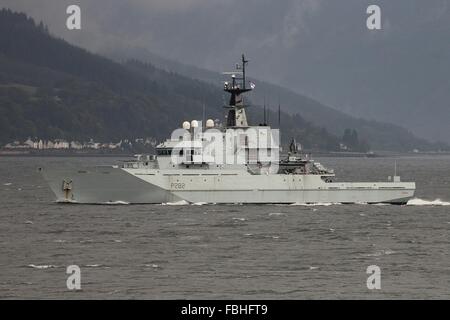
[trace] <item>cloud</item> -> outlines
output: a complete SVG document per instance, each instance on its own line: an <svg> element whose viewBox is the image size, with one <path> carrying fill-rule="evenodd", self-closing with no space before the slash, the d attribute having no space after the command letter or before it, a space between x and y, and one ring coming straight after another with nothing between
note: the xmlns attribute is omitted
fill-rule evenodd
<svg viewBox="0 0 450 320"><path fill-rule="evenodd" d="M162 12L166 11L182 13L184 11L189 11L194 10L200 6L210 6L219 3L219 0L149 0L128 0L127 5L132 6L146 10L150 9L155 10Z"/></svg>
<svg viewBox="0 0 450 320"><path fill-rule="evenodd" d="M320 0L298 0L291 2L288 12L283 21L283 27L280 33L283 40L282 43L287 47L293 47L298 41L302 34L309 34L308 21L313 15L317 13L320 7Z"/></svg>

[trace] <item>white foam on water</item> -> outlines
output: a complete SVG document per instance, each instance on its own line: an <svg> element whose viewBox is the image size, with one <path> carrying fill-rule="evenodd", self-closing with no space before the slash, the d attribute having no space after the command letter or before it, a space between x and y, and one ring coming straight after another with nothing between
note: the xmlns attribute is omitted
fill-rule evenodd
<svg viewBox="0 0 450 320"><path fill-rule="evenodd" d="M279 212L274 212L272 213L267 214L270 216L278 216L285 215L285 213Z"/></svg>
<svg viewBox="0 0 450 320"><path fill-rule="evenodd" d="M341 205L343 204L338 202L334 203L329 203L323 202L325 203L293 203L289 205L292 206L304 206L308 207L313 206L328 206L337 205ZM382 206L391 206L391 204L389 203L375 203L359 202L355 202L354 205L361 205ZM450 203L445 202L441 202L438 198L437 200L431 202L427 201L425 202L429 202L431 206L432 205L450 205ZM425 205L426 204L416 204L413 202L411 203L414 203L410 205ZM413 199L408 202L409 206L411 201L416 200L416 199Z"/></svg>
<svg viewBox="0 0 450 320"><path fill-rule="evenodd" d="M185 200L180 200L182 201L172 202L162 203L161 205L173 206L177 206L190 205L190 203L189 202Z"/></svg>
<svg viewBox="0 0 450 320"><path fill-rule="evenodd" d="M378 252L367 254L365 255L368 257L378 257L383 255L383 252L381 251L376 251Z"/></svg>
<svg viewBox="0 0 450 320"><path fill-rule="evenodd" d="M124 201L109 201L101 204L114 205L128 205L131 203Z"/></svg>
<svg viewBox="0 0 450 320"><path fill-rule="evenodd" d="M245 221L248 219L236 217L233 217L232 220L239 221Z"/></svg>
<svg viewBox="0 0 450 320"><path fill-rule="evenodd" d="M450 202L440 201L442 200L438 199L431 201L418 198L414 198L414 199L409 200L407 204L409 206L449 206L450 204Z"/></svg>
<svg viewBox="0 0 450 320"><path fill-rule="evenodd" d="M328 206L335 205L339 205L342 203L327 203L323 202L325 203L293 203L289 205L294 206L305 206L309 207L314 206Z"/></svg>
<svg viewBox="0 0 450 320"><path fill-rule="evenodd" d="M112 295L120 292L120 290L114 290L110 292L107 292L108 295Z"/></svg>
<svg viewBox="0 0 450 320"><path fill-rule="evenodd" d="M9 186L13 184L11 183L5 183L2 185L7 186Z"/></svg>
<svg viewBox="0 0 450 320"><path fill-rule="evenodd" d="M380 250L373 253L368 254L365 256L370 257L378 257L384 255L388 255L395 254L396 252L392 250L388 249L386 250Z"/></svg>
<svg viewBox="0 0 450 320"><path fill-rule="evenodd" d="M32 224L34 223L30 220L28 220L24 222L26 223L24 224Z"/></svg>
<svg viewBox="0 0 450 320"><path fill-rule="evenodd" d="M60 200L56 200L56 203L65 204L77 204L78 202L74 200L62 199Z"/></svg>
<svg viewBox="0 0 450 320"><path fill-rule="evenodd" d="M197 203L192 203L192 205L199 206L203 205L207 205L209 203L205 202L195 202Z"/></svg>
<svg viewBox="0 0 450 320"><path fill-rule="evenodd" d="M54 265L39 265L29 264L28 267L29 267L37 269L45 269L54 268L58 268L58 266Z"/></svg>
<svg viewBox="0 0 450 320"><path fill-rule="evenodd" d="M87 267L91 267L92 268L99 267L103 266L100 264L88 264L84 266Z"/></svg>

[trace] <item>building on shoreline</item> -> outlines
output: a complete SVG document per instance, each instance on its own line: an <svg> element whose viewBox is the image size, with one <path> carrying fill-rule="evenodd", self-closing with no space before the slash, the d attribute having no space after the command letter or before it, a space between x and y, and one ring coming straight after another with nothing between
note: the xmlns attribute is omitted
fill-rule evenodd
<svg viewBox="0 0 450 320"><path fill-rule="evenodd" d="M90 151L99 152L114 152L133 151L150 150L154 148L158 142L155 138L151 137L145 138L138 138L131 140L127 139L123 139L118 142L98 142L91 139L85 142L75 141L68 141L64 139L52 139L28 138L27 140L23 141L16 140L0 147L0 150L15 152L31 152L35 153L48 151L49 152L57 151L78 152Z"/></svg>

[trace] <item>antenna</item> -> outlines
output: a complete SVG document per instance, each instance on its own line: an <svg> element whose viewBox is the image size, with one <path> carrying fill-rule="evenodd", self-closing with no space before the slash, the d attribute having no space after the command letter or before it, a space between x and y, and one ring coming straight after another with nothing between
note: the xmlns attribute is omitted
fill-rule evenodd
<svg viewBox="0 0 450 320"><path fill-rule="evenodd" d="M245 60L245 57L243 53L242 56L242 74L243 88L245 91L246 87L246 78L245 69L246 65L249 61L250 60Z"/></svg>
<svg viewBox="0 0 450 320"><path fill-rule="evenodd" d="M263 104L264 116L263 124L265 127L266 123L266 99L264 95L264 106Z"/></svg>
<svg viewBox="0 0 450 320"><path fill-rule="evenodd" d="M278 128L281 129L281 110L280 101L278 101Z"/></svg>
<svg viewBox="0 0 450 320"><path fill-rule="evenodd" d="M205 109L206 105L205 107L204 97L202 100L203 105L202 106L203 110L202 108L202 127L204 128L206 126L205 121Z"/></svg>
<svg viewBox="0 0 450 320"><path fill-rule="evenodd" d="M242 65L236 63L236 70L232 72L227 72L223 74L231 74L231 82L224 82L224 91L229 93L231 96L228 105L223 107L228 108L227 123L226 127L247 127L248 123L245 111L246 106L244 102L244 98L243 94L248 92L254 89L254 84L251 84L249 88L247 88L246 79L246 65L249 61L245 59L244 53L242 56Z"/></svg>

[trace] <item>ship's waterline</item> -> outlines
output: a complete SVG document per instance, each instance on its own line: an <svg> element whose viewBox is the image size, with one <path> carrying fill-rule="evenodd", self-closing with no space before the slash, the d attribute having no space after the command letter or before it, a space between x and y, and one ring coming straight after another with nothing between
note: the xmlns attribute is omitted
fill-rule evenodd
<svg viewBox="0 0 450 320"><path fill-rule="evenodd" d="M42 172L59 202L108 204L116 203L142 204L175 202L183 200L192 203L278 203L282 204L299 203L382 203L405 204L414 196L415 184L406 182L402 183L381 182L373 183L350 182L346 183L324 183L320 176L266 175L224 175L220 173L203 175L199 173L186 175L170 175L156 171L144 173L140 170L116 168L112 167L90 167L70 170L66 168L57 169L53 168L47 171L44 167ZM64 183L70 183L70 190L64 190Z"/></svg>

